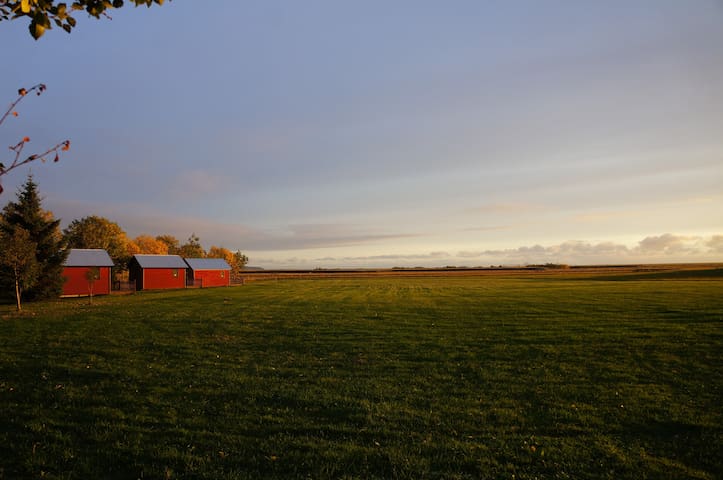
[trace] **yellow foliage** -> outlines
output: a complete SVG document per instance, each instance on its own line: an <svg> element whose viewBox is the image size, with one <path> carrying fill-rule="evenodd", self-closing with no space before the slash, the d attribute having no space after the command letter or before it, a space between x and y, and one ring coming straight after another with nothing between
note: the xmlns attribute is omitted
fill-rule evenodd
<svg viewBox="0 0 723 480"><path fill-rule="evenodd" d="M168 254L168 245L165 243L149 235L141 235L129 242L128 251L129 255L142 254L157 254L164 255Z"/></svg>

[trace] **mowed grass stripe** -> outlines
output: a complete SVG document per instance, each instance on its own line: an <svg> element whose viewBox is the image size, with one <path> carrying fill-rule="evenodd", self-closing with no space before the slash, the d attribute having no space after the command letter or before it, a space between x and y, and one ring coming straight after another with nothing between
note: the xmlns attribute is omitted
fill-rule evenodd
<svg viewBox="0 0 723 480"><path fill-rule="evenodd" d="M247 287L138 294L133 296L61 301L28 305L30 313L18 318L3 307L0 361L0 478L513 478L718 478L723 468L717 451L723 437L721 402L723 327L722 278L607 281L573 278L380 278L255 282Z"/></svg>

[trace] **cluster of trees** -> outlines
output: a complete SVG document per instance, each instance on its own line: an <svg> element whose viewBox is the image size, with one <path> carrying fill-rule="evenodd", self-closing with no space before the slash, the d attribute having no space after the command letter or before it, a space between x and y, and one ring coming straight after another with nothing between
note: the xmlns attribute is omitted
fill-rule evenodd
<svg viewBox="0 0 723 480"><path fill-rule="evenodd" d="M63 282L62 273L63 265L68 253L65 247L65 241L59 227L60 221L53 218L53 213L42 209L40 197L33 179L29 177L23 188L17 195L17 201L7 203L0 216L0 290L3 294L12 292L16 299L18 311L21 309L21 297L28 300L56 297L61 293Z"/></svg>
<svg viewBox="0 0 723 480"><path fill-rule="evenodd" d="M61 294L63 283L63 266L70 248L94 248L105 249L115 263L114 274L117 279L125 274L129 260L136 254L176 254L188 258L223 258L231 267L231 280L238 280L248 258L239 251L234 251L218 246L213 246L207 251L202 247L199 237L193 233L183 245L173 235L142 235L131 239L117 223L99 216L89 216L71 222L65 230L60 230L60 220L54 218L52 212L43 210L36 183L30 175L17 195L17 200L9 202L0 214L0 295L13 294L17 303L17 309L21 310L21 299L30 300L56 297Z"/></svg>
<svg viewBox="0 0 723 480"><path fill-rule="evenodd" d="M231 272L232 280L239 278L242 270L248 261L247 257L239 251L232 251L221 246L211 246L207 252L201 244L199 237L193 234L182 245L176 237L166 234L154 236L144 234L130 239L118 224L106 218L97 216L88 216L81 219L72 221L63 233L69 248L101 248L106 250L116 265L116 273L123 272L132 256L138 254L166 254L179 255L186 258L221 258L227 261L232 268Z"/></svg>

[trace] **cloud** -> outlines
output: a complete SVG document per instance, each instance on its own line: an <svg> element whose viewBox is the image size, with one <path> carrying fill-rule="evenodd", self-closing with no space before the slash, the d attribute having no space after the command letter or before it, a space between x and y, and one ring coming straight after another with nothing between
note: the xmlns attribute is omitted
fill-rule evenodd
<svg viewBox="0 0 723 480"><path fill-rule="evenodd" d="M422 260L439 259L449 258L450 254L443 251L415 254L389 254L364 256L328 257L320 258L313 260L320 262L343 262L347 263L352 262L356 263L363 262L368 262L412 260L418 261Z"/></svg>
<svg viewBox="0 0 723 480"><path fill-rule="evenodd" d="M659 236L649 236L640 241L635 253L641 254L668 255L688 253L702 252L701 243L704 240L700 237L690 236L680 236L667 233Z"/></svg>
<svg viewBox="0 0 723 480"><path fill-rule="evenodd" d="M684 236L667 233L662 235L645 237L632 247L623 244L612 242L593 243L582 241L567 241L559 244L546 246L537 245L497 250L461 251L456 255L461 258L493 260L511 263L543 263L548 262L585 263L634 262L652 261L663 259L667 261L695 261L704 259L712 253L723 253L723 235L716 235L707 239L697 236Z"/></svg>
<svg viewBox="0 0 723 480"><path fill-rule="evenodd" d="M437 266L452 265L518 265L548 263L566 263L576 265L630 263L721 261L723 253L723 235L716 235L709 237L676 235L668 233L657 236L648 236L632 245L609 241L595 242L572 240L550 245L533 244L506 249L462 250L457 252L441 251L406 253L383 253L368 255L329 256L312 258L301 255L291 258L279 259L270 258L254 260L259 264L277 268L347 267Z"/></svg>
<svg viewBox="0 0 723 480"><path fill-rule="evenodd" d="M547 208L543 206L535 204L523 203L492 203L469 209L468 212L472 213L491 214L505 214L503 215L528 213L543 211Z"/></svg>
<svg viewBox="0 0 723 480"><path fill-rule="evenodd" d="M583 223L597 223L605 221L618 221L627 218L633 218L641 215L643 213L638 211L624 210L626 211L614 211L596 212L580 214L573 217L573 221Z"/></svg>
<svg viewBox="0 0 723 480"><path fill-rule="evenodd" d="M711 253L723 254L723 235L714 235L706 242L706 246L709 248Z"/></svg>
<svg viewBox="0 0 723 480"><path fill-rule="evenodd" d="M359 226L340 224L298 224L289 226L276 240L279 244L276 248L295 249L352 246L387 240L391 240L415 237L419 234L397 233L375 233Z"/></svg>
<svg viewBox="0 0 723 480"><path fill-rule="evenodd" d="M475 227L471 227L463 229L461 230L464 231L479 231L483 232L492 231L499 231L508 230L514 227L507 225L500 225L498 226L491 226Z"/></svg>
<svg viewBox="0 0 723 480"><path fill-rule="evenodd" d="M297 257L282 260L270 258L259 262L280 268L341 267L442 266L447 265L518 265L548 263L566 263L576 265L627 263L721 261L720 255L723 254L723 235L716 235L706 238L698 236L686 236L667 233L657 236L648 236L631 246L611 241L599 242L592 242L573 240L551 245L536 244L507 249L463 250L453 253L446 251L436 251L417 253L395 253L353 256L331 256L309 259Z"/></svg>

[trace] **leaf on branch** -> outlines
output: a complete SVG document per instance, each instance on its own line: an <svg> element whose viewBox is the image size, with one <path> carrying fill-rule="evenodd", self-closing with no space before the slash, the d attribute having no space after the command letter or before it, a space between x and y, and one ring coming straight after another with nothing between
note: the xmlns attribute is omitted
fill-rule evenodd
<svg viewBox="0 0 723 480"><path fill-rule="evenodd" d="M44 26L37 23L36 23L34 19L30 24L29 26L29 30L32 37L36 40L40 38L45 32L45 28Z"/></svg>

